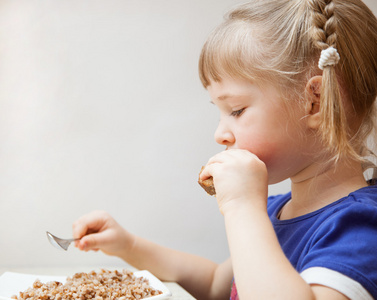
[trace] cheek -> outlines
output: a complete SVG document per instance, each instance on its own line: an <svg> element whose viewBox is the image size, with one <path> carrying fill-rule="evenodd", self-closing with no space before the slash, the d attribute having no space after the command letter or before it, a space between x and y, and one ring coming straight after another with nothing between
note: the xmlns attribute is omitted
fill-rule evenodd
<svg viewBox="0 0 377 300"><path fill-rule="evenodd" d="M272 161L278 152L279 148L276 137L269 135L265 134L265 135L257 133L258 134L249 134L251 133L243 135L243 139L239 138L237 142L237 146L238 148L247 150L256 155L260 159L267 165Z"/></svg>

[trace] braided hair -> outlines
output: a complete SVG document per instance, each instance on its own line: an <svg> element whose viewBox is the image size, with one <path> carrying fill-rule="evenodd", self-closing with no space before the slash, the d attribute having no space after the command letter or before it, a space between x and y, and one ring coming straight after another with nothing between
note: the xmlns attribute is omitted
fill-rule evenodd
<svg viewBox="0 0 377 300"><path fill-rule="evenodd" d="M321 121L321 130L322 136L325 141L335 153L341 153L346 152L350 153L354 156L358 157L358 155L350 145L349 140L349 135L346 125L346 115L336 75L335 66L328 65L324 67L322 75L322 86L320 103ZM311 16L312 20L312 26L310 32L311 39L315 49L324 50L330 47L337 48L337 17L335 11L336 6L333 0L309 0L308 2L312 12ZM335 157L339 158L339 155Z"/></svg>
<svg viewBox="0 0 377 300"><path fill-rule="evenodd" d="M367 137L376 127L375 121L376 117L377 73L377 19L361 0L308 0L308 5L311 10L311 24L310 36L314 49L321 50L331 47L336 48L341 56L339 65L325 67L322 73L321 112L321 129L323 138L333 150L337 158L343 155L350 155L356 159L363 161L362 156L369 152L365 143ZM347 99L350 107L346 114L345 103L342 99Z"/></svg>

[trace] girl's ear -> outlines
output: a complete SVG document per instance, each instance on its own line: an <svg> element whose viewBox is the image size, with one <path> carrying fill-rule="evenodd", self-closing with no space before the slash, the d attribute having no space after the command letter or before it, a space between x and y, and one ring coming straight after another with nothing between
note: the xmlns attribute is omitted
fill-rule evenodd
<svg viewBox="0 0 377 300"><path fill-rule="evenodd" d="M320 125L320 98L321 94L322 76L313 76L308 82L305 89L305 98L306 102L305 111L307 123L310 129L318 129Z"/></svg>

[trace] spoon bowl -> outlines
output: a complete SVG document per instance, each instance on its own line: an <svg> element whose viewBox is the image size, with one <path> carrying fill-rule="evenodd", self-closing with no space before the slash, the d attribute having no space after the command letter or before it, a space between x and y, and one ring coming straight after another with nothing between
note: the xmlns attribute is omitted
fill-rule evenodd
<svg viewBox="0 0 377 300"><path fill-rule="evenodd" d="M47 236L49 241L52 245L58 249L66 251L71 243L77 240L80 240L80 238L74 239L65 239L59 238L50 233L51 232L46 231Z"/></svg>

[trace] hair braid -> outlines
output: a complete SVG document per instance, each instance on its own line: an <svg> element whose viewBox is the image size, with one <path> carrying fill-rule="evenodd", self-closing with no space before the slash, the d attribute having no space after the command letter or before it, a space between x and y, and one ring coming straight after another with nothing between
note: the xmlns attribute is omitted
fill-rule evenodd
<svg viewBox="0 0 377 300"><path fill-rule="evenodd" d="M349 141L347 124L345 111L341 96L336 74L336 70L335 66L326 66L323 71L322 76L322 86L320 103L321 123L321 131L323 139L333 150L336 159L345 154L350 154L356 158L359 156L352 147ZM319 50L323 50L332 47L336 48L337 38L337 18L334 12L336 8L335 4L333 0L308 0L312 11L312 18L311 39L314 47Z"/></svg>
<svg viewBox="0 0 377 300"><path fill-rule="evenodd" d="M312 39L314 44L318 49L323 50L331 46L335 47L337 38L336 33L336 18L334 15L334 10L335 6L333 0L311 0L312 16Z"/></svg>

